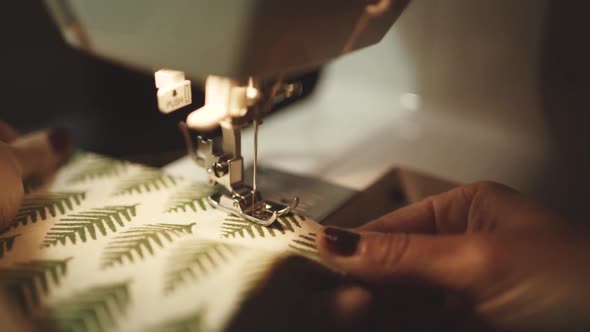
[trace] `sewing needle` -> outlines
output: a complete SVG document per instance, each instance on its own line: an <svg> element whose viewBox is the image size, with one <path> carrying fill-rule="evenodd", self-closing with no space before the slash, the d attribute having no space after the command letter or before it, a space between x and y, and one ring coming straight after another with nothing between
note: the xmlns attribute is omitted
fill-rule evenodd
<svg viewBox="0 0 590 332"><path fill-rule="evenodd" d="M252 211L254 215L254 213L256 192L257 188L257 170L258 148L258 141L259 121L255 119L254 124L254 148L253 167L253 171L252 204Z"/></svg>

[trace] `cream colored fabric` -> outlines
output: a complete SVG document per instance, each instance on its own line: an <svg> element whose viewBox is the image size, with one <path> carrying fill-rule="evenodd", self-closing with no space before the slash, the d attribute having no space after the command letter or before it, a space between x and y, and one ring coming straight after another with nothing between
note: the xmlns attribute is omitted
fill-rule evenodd
<svg viewBox="0 0 590 332"><path fill-rule="evenodd" d="M79 153L51 179L43 184L27 184L29 190L14 227L0 234L0 284L7 294L7 299L23 313L27 320L40 326L83 331L128 331L165 330L170 327L187 326L204 330L221 330L229 320L248 290L255 285L270 263L287 254L293 253L317 258L313 240L320 225L297 215L282 218L270 228L260 227L211 207L206 199L213 189L205 184L191 182L164 174L157 170L88 153Z"/></svg>

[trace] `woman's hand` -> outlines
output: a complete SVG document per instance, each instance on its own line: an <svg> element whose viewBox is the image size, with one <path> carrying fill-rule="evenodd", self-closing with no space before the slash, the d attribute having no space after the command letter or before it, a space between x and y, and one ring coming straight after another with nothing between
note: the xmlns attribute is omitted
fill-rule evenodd
<svg viewBox="0 0 590 332"><path fill-rule="evenodd" d="M72 146L69 131L62 128L43 130L24 135L20 135L16 130L0 120L0 230L9 227L17 213L23 197L23 180L32 177L41 177L47 175L56 170L59 165L72 151Z"/></svg>
<svg viewBox="0 0 590 332"><path fill-rule="evenodd" d="M590 244L589 233L575 230L553 213L530 201L507 187L493 183L484 182L460 187L393 212L354 231L331 228L325 228L317 240L322 260L335 269L373 284L387 284L411 280L446 289L451 295L464 294L478 316L493 327L509 330L587 330L590 326Z"/></svg>

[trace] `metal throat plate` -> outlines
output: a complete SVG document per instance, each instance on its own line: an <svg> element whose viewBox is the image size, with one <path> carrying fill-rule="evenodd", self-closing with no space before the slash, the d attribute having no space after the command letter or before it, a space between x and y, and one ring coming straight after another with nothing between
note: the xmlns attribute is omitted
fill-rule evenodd
<svg viewBox="0 0 590 332"><path fill-rule="evenodd" d="M320 179L298 175L275 169L263 166L258 166L257 183L257 189L264 195L264 199L266 200L284 204L288 204L293 197L299 197L299 203L294 212L321 223L327 217L340 208L348 201L355 196L358 192L352 189L331 183ZM252 172L252 168L250 165L245 171L245 183L251 186Z"/></svg>

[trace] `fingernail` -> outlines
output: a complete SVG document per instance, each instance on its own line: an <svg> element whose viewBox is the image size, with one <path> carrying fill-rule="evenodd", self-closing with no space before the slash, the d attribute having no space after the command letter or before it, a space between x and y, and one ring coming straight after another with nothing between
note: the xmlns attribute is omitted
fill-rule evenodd
<svg viewBox="0 0 590 332"><path fill-rule="evenodd" d="M328 227L323 232L325 241L324 242L327 249L334 254L341 256L351 256L356 252L358 244L360 240L360 235L357 233L337 228Z"/></svg>
<svg viewBox="0 0 590 332"><path fill-rule="evenodd" d="M49 142L53 149L57 153L62 153L69 149L71 145L71 133L69 129L63 128L54 128L49 132L48 137Z"/></svg>

